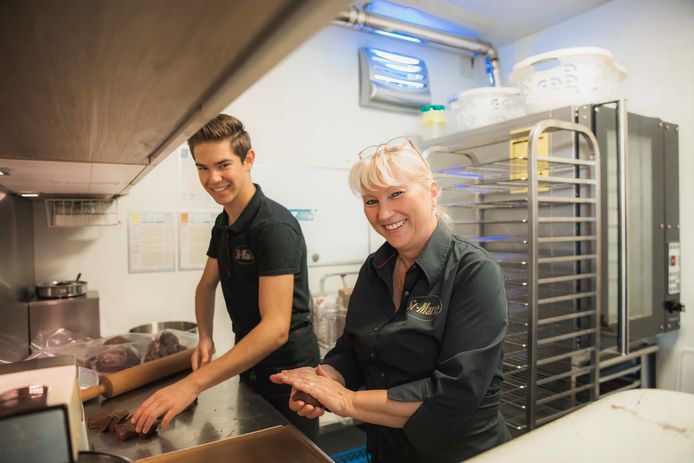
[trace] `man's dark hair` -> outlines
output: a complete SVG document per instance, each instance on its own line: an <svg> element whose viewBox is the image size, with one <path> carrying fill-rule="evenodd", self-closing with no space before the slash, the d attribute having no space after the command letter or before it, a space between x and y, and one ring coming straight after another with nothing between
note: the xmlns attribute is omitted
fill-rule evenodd
<svg viewBox="0 0 694 463"><path fill-rule="evenodd" d="M195 133L192 137L188 139L188 145L194 160L195 158L194 148L199 144L207 142L216 142L229 140L231 149L233 153L240 157L241 161L245 161L246 155L251 148L251 144L250 137L245 130L242 122L236 118L232 116L224 114L220 114Z"/></svg>

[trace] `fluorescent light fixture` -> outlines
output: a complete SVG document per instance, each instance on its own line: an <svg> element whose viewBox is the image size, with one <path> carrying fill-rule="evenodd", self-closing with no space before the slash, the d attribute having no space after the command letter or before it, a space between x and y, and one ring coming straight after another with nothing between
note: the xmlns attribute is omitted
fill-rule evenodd
<svg viewBox="0 0 694 463"><path fill-rule="evenodd" d="M29 198L34 198L39 196L39 193L27 192L25 193L20 193L21 198L22 197Z"/></svg>
<svg viewBox="0 0 694 463"><path fill-rule="evenodd" d="M373 32L380 35L416 43L422 43L421 39L400 33L375 29L374 28Z"/></svg>
<svg viewBox="0 0 694 463"><path fill-rule="evenodd" d="M360 72L360 104L364 106L390 110L410 112L419 114L419 108L423 105L430 104L430 95L429 82L426 63L418 58L379 49L367 48L361 48L359 52Z"/></svg>
<svg viewBox="0 0 694 463"><path fill-rule="evenodd" d="M391 62L395 62L397 63L415 65L421 62L419 59L413 57L409 57L376 49L371 49L371 52L375 54L378 57L382 58Z"/></svg>
<svg viewBox="0 0 694 463"><path fill-rule="evenodd" d="M422 70L421 66L409 65L403 64L385 63L385 66L391 69L407 73L418 72Z"/></svg>
<svg viewBox="0 0 694 463"><path fill-rule="evenodd" d="M413 82L405 80L390 77L379 74L375 74L373 77L374 79L393 84L403 87L410 88L419 89L424 88L425 84L418 82Z"/></svg>

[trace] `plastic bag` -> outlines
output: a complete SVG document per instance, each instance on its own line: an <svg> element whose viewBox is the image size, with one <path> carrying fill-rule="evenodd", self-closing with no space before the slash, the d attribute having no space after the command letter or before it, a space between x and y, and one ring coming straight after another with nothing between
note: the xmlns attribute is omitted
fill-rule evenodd
<svg viewBox="0 0 694 463"><path fill-rule="evenodd" d="M27 352L26 341L9 335L4 335L0 334L0 364L4 364L11 363L22 360L27 356Z"/></svg>
<svg viewBox="0 0 694 463"><path fill-rule="evenodd" d="M90 348L87 353L88 357L85 362L85 366L94 370L100 375L111 373L135 366L141 364L147 349L152 340L152 336L140 333L128 333L98 339Z"/></svg>
<svg viewBox="0 0 694 463"><path fill-rule="evenodd" d="M103 338L94 339L79 335L63 328L46 331L39 331L32 342L32 353L28 359L61 355L69 355L74 357L78 366L94 370L99 375L111 373L140 364L148 346L152 340L152 336L145 334L131 333Z"/></svg>
<svg viewBox="0 0 694 463"><path fill-rule="evenodd" d="M26 360L36 358L57 356L58 355L68 355L73 356L79 366L84 366L88 351L100 342L89 337L79 335L63 328L44 331L39 331L32 340L31 345L31 354Z"/></svg>
<svg viewBox="0 0 694 463"><path fill-rule="evenodd" d="M167 356L196 346L198 339L197 335L193 333L171 329L166 329L157 333L154 340L150 344L147 349L146 353L144 357L144 362L146 362Z"/></svg>

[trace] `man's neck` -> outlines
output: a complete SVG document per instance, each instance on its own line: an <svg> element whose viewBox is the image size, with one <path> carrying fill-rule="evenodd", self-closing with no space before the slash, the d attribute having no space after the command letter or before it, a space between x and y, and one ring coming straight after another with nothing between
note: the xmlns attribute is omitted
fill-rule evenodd
<svg viewBox="0 0 694 463"><path fill-rule="evenodd" d="M245 209L253 197L256 191L255 183L249 182L249 187L240 192L238 196L231 202L223 206L228 218L228 226L234 223Z"/></svg>

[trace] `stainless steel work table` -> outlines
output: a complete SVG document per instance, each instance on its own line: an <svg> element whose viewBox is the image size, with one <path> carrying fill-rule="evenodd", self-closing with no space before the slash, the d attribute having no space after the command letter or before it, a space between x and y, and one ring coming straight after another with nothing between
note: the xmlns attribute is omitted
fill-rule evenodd
<svg viewBox="0 0 694 463"><path fill-rule="evenodd" d="M135 438L121 443L112 432L101 433L89 430L88 437L90 446L93 450L105 452L126 457L134 460L216 441L288 423L286 419L266 401L249 387L239 381L238 375L200 394L197 405L192 410L179 414L170 424L168 430L159 432L157 436L144 439ZM102 411L115 411L125 409L133 413L142 402L158 389L174 382L186 375L178 375L171 378L157 382L111 399L98 398L84 404L85 415L89 416Z"/></svg>

